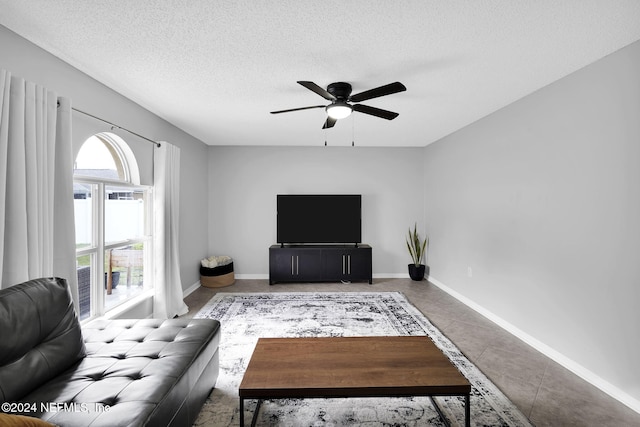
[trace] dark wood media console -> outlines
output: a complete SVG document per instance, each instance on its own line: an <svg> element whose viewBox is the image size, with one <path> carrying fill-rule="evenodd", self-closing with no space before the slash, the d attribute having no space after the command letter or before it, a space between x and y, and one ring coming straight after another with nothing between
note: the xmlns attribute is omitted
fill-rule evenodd
<svg viewBox="0 0 640 427"><path fill-rule="evenodd" d="M364 243L357 246L348 245L272 245L269 249L269 283L282 282L326 282L349 281L367 281L372 285L372 248Z"/></svg>

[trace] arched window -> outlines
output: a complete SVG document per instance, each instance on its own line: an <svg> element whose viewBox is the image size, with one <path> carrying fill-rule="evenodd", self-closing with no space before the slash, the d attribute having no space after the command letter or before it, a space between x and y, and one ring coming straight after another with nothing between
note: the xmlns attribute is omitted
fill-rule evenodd
<svg viewBox="0 0 640 427"><path fill-rule="evenodd" d="M140 183L139 171L135 157L129 146L121 138L114 134L108 133L99 133L88 138L82 146L76 158L74 165L74 176L83 176L105 178L112 180L124 181L132 184L139 185Z"/></svg>
<svg viewBox="0 0 640 427"><path fill-rule="evenodd" d="M150 217L150 187L140 185L140 174L134 154L126 142L116 135L109 133L99 133L88 138L82 145L74 162L74 190L77 266L81 320L104 314L146 294L152 289L150 275L145 275L145 271L150 271L151 236Z"/></svg>

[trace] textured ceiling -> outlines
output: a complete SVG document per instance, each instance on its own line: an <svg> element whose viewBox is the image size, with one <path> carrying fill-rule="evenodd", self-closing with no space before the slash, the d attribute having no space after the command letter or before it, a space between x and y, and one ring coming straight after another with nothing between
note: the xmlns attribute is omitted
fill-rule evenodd
<svg viewBox="0 0 640 427"><path fill-rule="evenodd" d="M640 1L528 0L313 1L111 0L0 0L0 23L209 145L322 145L350 145L353 138L358 146L425 146L629 44L640 39ZM320 109L272 115L268 111L322 104L324 99L295 83L299 80L310 80L323 87L337 81L350 82L355 93L396 81L404 83L408 91L362 103L400 113L393 122L357 113L324 132L325 111Z"/></svg>

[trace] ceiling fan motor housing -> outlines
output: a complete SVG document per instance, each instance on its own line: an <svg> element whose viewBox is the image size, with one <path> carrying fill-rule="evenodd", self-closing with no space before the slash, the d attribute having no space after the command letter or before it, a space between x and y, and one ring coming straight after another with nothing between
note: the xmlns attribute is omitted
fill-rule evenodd
<svg viewBox="0 0 640 427"><path fill-rule="evenodd" d="M348 83L344 82L336 82L328 85L327 90L333 96L340 100L347 100L351 94L352 90L352 86Z"/></svg>

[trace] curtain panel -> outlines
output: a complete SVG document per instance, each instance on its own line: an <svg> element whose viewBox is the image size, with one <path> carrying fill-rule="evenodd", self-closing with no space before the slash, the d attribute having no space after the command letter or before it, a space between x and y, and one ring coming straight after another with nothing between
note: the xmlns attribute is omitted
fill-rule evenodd
<svg viewBox="0 0 640 427"><path fill-rule="evenodd" d="M171 318L177 315L182 315L188 313L188 308L184 302L180 273L179 240L179 214L180 204L179 200L180 184L180 148L164 142L154 150L154 234L155 238L154 251L154 280L155 286L153 318Z"/></svg>
<svg viewBox="0 0 640 427"><path fill-rule="evenodd" d="M75 255L75 235L73 193L73 156L71 136L71 101L41 86L12 75L7 70L0 70L0 287L5 288L34 278L55 276L64 278L69 282L75 304L77 305L77 281Z"/></svg>

